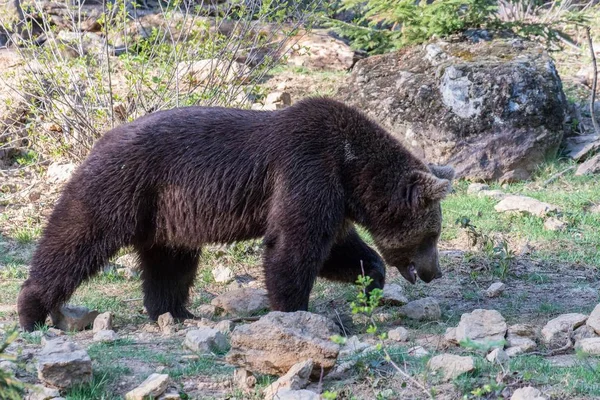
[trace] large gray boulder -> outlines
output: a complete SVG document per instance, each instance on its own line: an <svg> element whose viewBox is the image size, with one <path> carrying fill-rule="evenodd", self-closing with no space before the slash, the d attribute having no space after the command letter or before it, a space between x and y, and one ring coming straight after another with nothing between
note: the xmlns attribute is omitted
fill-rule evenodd
<svg viewBox="0 0 600 400"><path fill-rule="evenodd" d="M514 181L528 178L533 170L549 155L556 152L562 140L567 103L554 62L546 52L536 44L520 41L496 40L474 44L467 42L440 42L408 48L393 53L366 58L357 62L347 83L337 95L340 99L363 110L429 162L454 165L458 176L476 180L491 180Z"/></svg>

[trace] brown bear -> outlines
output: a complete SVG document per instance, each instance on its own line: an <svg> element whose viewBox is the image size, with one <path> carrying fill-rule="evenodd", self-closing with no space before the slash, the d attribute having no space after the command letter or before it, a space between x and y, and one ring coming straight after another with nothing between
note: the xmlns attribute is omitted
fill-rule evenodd
<svg viewBox="0 0 600 400"><path fill-rule="evenodd" d="M18 308L22 329L33 330L36 324L43 324L49 312L67 301L80 284L97 273L120 248L132 245L139 257L145 306L151 320L168 311L177 319L194 317L186 308L189 290L194 280L203 244L218 242L225 243L263 237L266 284L272 310L287 311L306 310L316 276L353 283L362 272L375 279L371 288L383 288L385 276L384 261L358 235L353 224L365 226L388 265L396 266L407 280L414 283L419 276L426 283L441 275L437 251L442 219L440 202L450 190L453 168L426 165L383 129L360 112L331 99L312 98L278 111L255 111L213 107L186 107L153 113L113 129L97 141L90 154L68 182L49 219L32 260L31 269L19 295Z"/></svg>

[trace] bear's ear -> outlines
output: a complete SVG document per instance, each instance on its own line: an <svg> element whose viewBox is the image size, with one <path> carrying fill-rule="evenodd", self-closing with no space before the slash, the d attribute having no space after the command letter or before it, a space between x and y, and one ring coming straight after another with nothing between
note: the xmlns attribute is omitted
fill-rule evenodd
<svg viewBox="0 0 600 400"><path fill-rule="evenodd" d="M437 176L432 173L421 171L414 171L411 175L404 189L404 196L405 203L409 208L414 209L425 206L428 203L436 201L441 201L451 190L451 184L450 180L437 177Z"/></svg>
<svg viewBox="0 0 600 400"><path fill-rule="evenodd" d="M434 175L439 178L444 179L451 181L454 179L455 175L455 171L452 167L448 165L444 166L440 166L431 164L429 164L429 168Z"/></svg>

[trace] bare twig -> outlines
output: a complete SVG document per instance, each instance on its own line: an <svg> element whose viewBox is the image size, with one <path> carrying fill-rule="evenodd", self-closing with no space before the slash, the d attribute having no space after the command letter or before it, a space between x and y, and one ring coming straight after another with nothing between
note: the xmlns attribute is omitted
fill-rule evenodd
<svg viewBox="0 0 600 400"><path fill-rule="evenodd" d="M562 176L566 173L576 168L575 166L571 166L553 175L545 181L543 182L542 186L546 186Z"/></svg>
<svg viewBox="0 0 600 400"><path fill-rule="evenodd" d="M591 92L590 105L590 113L594 129L597 135L600 135L600 128L595 118L595 102L598 76L597 63L593 46L593 43L591 35L591 30L590 26L586 26L585 29L592 61L593 73L593 79Z"/></svg>
<svg viewBox="0 0 600 400"><path fill-rule="evenodd" d="M403 369L398 366L391 358L389 354L385 348L383 350L387 360L397 372L401 374L405 378L415 386L423 391L424 395L425 393L430 400L434 398L430 391L422 384L414 378L407 372Z"/></svg>

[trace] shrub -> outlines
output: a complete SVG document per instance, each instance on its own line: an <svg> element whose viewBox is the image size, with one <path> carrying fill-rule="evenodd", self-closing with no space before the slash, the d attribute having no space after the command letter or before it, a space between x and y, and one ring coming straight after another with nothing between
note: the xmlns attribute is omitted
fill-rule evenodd
<svg viewBox="0 0 600 400"><path fill-rule="evenodd" d="M265 74L283 58L286 51L302 31L310 27L318 1L306 1L301 4L283 0L274 0L258 2L241 0L217 4L213 1L199 2L172 0L161 2L159 10L143 10L127 0L105 1L102 13L98 16L76 2L59 3L61 16L51 15L36 2L23 9L24 21L17 32L10 31L16 24L4 24L0 18L0 26L11 39L26 64L25 72L18 76L3 76L10 87L24 99L27 108L24 128L37 151L48 154L67 156L76 160L84 157L95 141L105 130L151 112L179 106L197 105L248 106ZM4 128L16 130L24 127L11 125Z"/></svg>
<svg viewBox="0 0 600 400"><path fill-rule="evenodd" d="M8 372L0 369L0 399L13 400L18 400L22 399L23 385L18 381ZM13 360L14 356L6 354L5 351L9 344L17 338L18 334L17 328L10 330L0 342L0 361L7 360Z"/></svg>

